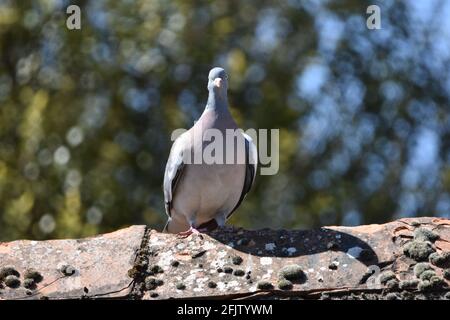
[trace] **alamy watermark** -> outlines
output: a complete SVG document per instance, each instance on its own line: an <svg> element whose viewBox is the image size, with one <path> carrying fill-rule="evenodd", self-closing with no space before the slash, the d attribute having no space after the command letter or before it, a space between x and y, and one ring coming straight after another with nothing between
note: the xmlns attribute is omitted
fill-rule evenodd
<svg viewBox="0 0 450 320"><path fill-rule="evenodd" d="M70 30L81 30L81 8L77 5L69 5L66 9L66 13L70 15L66 18L66 27ZM381 8L377 5L369 5L366 10L366 14L370 15L366 18L366 24L367 28L371 30L378 29L382 29L381 22Z"/></svg>
<svg viewBox="0 0 450 320"><path fill-rule="evenodd" d="M69 5L66 9L66 13L69 14L66 21L66 25L69 30L81 30L81 8L77 5ZM366 24L367 28L371 30L378 29L382 29L381 22L381 8L377 5L369 5L366 10L366 14L370 15L366 18Z"/></svg>
<svg viewBox="0 0 450 320"><path fill-rule="evenodd" d="M79 6L75 5L71 5L67 7L66 12L66 13L71 15L67 17L66 23L66 27L70 30L80 30L81 28L81 10Z"/></svg>
<svg viewBox="0 0 450 320"><path fill-rule="evenodd" d="M371 30L376 29L381 29L381 10L379 6L377 5L371 5L367 7L366 14L370 14L366 21L366 24L367 28Z"/></svg>
<svg viewBox="0 0 450 320"><path fill-rule="evenodd" d="M366 274L370 274L370 275L365 282L368 289L379 289L381 285L381 270L379 266L375 265L369 265Z"/></svg>
<svg viewBox="0 0 450 320"><path fill-rule="evenodd" d="M183 163L188 164L204 164L208 165L217 164L246 164L248 162L254 165L256 160L260 166L260 175L274 175L278 173L279 169L279 129L249 129L244 132L242 129L227 129L223 131L213 128L204 130L200 127L194 125L191 135L184 139L191 139L183 142L195 146L190 152L183 153ZM185 129L177 129L172 132L171 139L173 142L188 130ZM246 138L249 142L249 154L248 159L246 156Z"/></svg>

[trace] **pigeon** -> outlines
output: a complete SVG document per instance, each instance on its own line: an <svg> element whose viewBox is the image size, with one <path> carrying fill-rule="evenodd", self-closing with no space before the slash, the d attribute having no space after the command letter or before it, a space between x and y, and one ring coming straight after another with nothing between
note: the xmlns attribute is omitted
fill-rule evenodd
<svg viewBox="0 0 450 320"><path fill-rule="evenodd" d="M227 94L228 84L228 76L223 68L215 67L209 73L207 86L209 93L207 103L203 113L193 127L179 136L173 143L166 166L163 185L166 211L168 219L163 231L170 233L175 233L182 237L187 237L192 234L211 230L224 226L226 221L242 202L250 190L255 180L258 158L257 149L251 137L238 128L229 110ZM231 149L224 143L218 154L222 153L222 161L217 161L212 163L204 161L200 163L195 162L195 151L203 151L212 142L205 138L211 128L221 133L225 142L227 132L231 129L241 143L236 143ZM226 161L227 153L234 151L234 161Z"/></svg>

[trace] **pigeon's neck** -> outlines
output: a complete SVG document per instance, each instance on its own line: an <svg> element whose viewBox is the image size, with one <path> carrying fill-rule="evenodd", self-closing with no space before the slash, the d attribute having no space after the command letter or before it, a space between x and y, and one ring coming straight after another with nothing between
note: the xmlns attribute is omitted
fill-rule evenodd
<svg viewBox="0 0 450 320"><path fill-rule="evenodd" d="M227 96L221 96L213 92L209 92L208 100L206 106L205 111L213 111L219 114L227 114L229 113Z"/></svg>

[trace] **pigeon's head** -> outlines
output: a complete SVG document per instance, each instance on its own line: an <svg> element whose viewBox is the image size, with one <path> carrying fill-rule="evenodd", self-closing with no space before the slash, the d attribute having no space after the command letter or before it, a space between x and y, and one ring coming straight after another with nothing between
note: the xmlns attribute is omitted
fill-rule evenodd
<svg viewBox="0 0 450 320"><path fill-rule="evenodd" d="M208 90L221 95L226 94L228 86L228 77L224 69L219 67L215 67L209 72L208 81Z"/></svg>

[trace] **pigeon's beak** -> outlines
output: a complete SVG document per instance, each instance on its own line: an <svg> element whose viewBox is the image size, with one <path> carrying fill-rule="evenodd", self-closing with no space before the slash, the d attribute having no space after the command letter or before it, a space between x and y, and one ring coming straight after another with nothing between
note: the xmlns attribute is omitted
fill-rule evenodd
<svg viewBox="0 0 450 320"><path fill-rule="evenodd" d="M215 87L220 88L221 88L222 84L222 79L220 78L215 78L213 82Z"/></svg>

